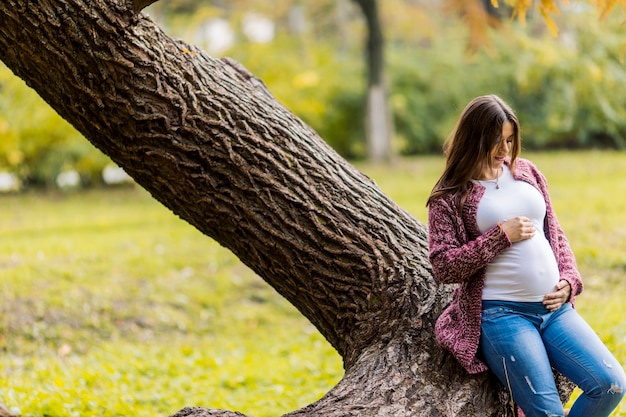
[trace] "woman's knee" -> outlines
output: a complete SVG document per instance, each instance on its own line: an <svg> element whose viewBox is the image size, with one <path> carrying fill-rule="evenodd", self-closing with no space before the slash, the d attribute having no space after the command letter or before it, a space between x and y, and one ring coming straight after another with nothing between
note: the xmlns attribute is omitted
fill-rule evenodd
<svg viewBox="0 0 626 417"><path fill-rule="evenodd" d="M607 372L597 376L597 385L592 389L585 393L593 397L610 397L614 399L620 398L620 400L625 396L626 380L626 376L622 368L616 369L607 366Z"/></svg>
<svg viewBox="0 0 626 417"><path fill-rule="evenodd" d="M616 381L614 381L609 384L605 384L606 393L605 395L618 397L621 401L625 394L624 389L625 381L620 382Z"/></svg>
<svg viewBox="0 0 626 417"><path fill-rule="evenodd" d="M590 399L595 402L600 409L613 410L621 401L624 397L624 384L618 384L616 381L611 383L605 383L601 385L599 389L594 392L584 393Z"/></svg>

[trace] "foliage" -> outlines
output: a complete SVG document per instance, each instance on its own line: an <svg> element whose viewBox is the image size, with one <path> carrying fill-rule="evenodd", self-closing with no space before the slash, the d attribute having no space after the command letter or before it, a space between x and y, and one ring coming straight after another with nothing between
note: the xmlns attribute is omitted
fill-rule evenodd
<svg viewBox="0 0 626 417"><path fill-rule="evenodd" d="M622 63L626 47L626 35L620 30L621 20L613 15L600 21L594 11L581 8L564 11L556 18L561 29L561 37L555 38L546 30L542 20L529 18L525 28L516 23L507 23L489 33L489 43L473 53L468 53L469 28L458 18L414 7L402 6L395 0L382 10L388 33L388 70L396 135L396 148L401 154L409 155L438 152L463 106L476 95L495 93L506 99L518 113L524 129L525 145L528 149L609 147L622 149L626 146L625 91L617 87L626 79L626 71ZM314 128L331 146L350 159L365 157L364 128L365 77L361 53L361 39L353 35L339 43L332 37L315 41L305 34L296 35L287 31L279 34L274 42L263 44L242 41L227 53L243 63L265 82L278 99ZM360 35L363 28L348 20L349 30ZM397 7L404 7L403 13L397 13Z"/></svg>
<svg viewBox="0 0 626 417"><path fill-rule="evenodd" d="M618 87L626 81L626 73L623 61L626 50L626 37L619 28L621 21L608 18L601 22L587 12L579 12L563 17L561 37L556 39L545 33L537 35L541 23L525 28L513 25L492 33L492 44L472 54L465 53L464 45L454 40L465 37L462 26L449 27L442 21L436 36L423 38L419 43L405 43L390 52L390 72L392 76L392 107L396 119L398 145L402 152L410 154L439 151L442 142L452 129L456 118L465 104L477 95L496 93L510 103L522 123L524 146L528 149L611 147L621 149L626 146L626 91Z"/></svg>
<svg viewBox="0 0 626 417"><path fill-rule="evenodd" d="M626 32L622 31L623 17L609 13L601 20L594 8L583 2L548 15L561 30L557 39L550 34L542 16L526 9L526 27L506 19L495 29L483 28L482 47L469 53L467 47L475 43L466 5L462 16L447 12L434 2L406 2L402 0L387 0L380 4L387 42L388 77L392 110L395 122L395 147L401 155L438 153L463 106L476 95L495 93L507 100L518 114L523 127L524 145L527 149L584 148L626 148L626 90L620 87L626 82ZM148 12L174 35L202 45L197 35L203 24L214 18L229 19L235 29L236 45L222 53L240 61L266 83L277 99L315 129L340 154L354 160L365 157L365 72L363 56L364 28L362 17L350 0L327 0L311 3L282 0L277 2L242 0L197 5L187 0L153 4ZM59 173L75 170L81 174L82 185L99 184L101 170L110 161L86 141L5 67L0 64L0 170L15 173L27 184L52 187ZM275 39L267 43L252 42L242 32L241 23L249 12L271 16L277 27ZM306 20L299 30L290 22L295 7L302 8ZM499 9L520 7L520 1L500 1ZM603 12L616 2L604 1L593 3ZM558 2L547 1L540 4L552 7Z"/></svg>
<svg viewBox="0 0 626 417"><path fill-rule="evenodd" d="M527 117L529 123L526 135L532 137L532 147L612 147L621 149L626 147L626 110L623 105L626 95L619 87L626 79L623 62L626 51L626 38L616 35L622 22L605 20L601 22L584 14L572 17L572 27L563 27L562 40L540 43L527 35L521 36L513 47L521 52L509 58L512 63L516 62L514 94L518 97L517 106Z"/></svg>
<svg viewBox="0 0 626 417"><path fill-rule="evenodd" d="M84 139L77 131L57 114L32 90L25 85L23 81L13 75L4 65L0 64L0 172L5 171L16 174L25 182L31 185L52 186L58 175L64 171L77 170L83 175L82 181L86 184L99 183L100 173L109 160Z"/></svg>
<svg viewBox="0 0 626 417"><path fill-rule="evenodd" d="M169 415L188 405L233 409L260 417L277 416L315 401L336 383L342 375L340 358L321 336L296 310L222 247L177 218L140 189L121 189L71 194L28 194L1 197L0 242L0 403L21 410L23 417L104 417ZM576 306L621 361L626 364L626 320L622 311L626 259L625 194L614 191L626 188L626 155L622 152L580 152L527 154L548 177L557 212L577 256L586 287ZM426 220L425 199L444 165L441 156L401 159L393 168L363 164L357 166L375 180L387 194L419 219ZM613 415L626 417L626 403Z"/></svg>

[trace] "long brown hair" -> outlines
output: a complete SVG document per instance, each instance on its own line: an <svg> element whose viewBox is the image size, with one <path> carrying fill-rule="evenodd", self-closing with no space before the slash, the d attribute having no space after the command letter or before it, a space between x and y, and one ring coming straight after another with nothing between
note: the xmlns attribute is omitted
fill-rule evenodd
<svg viewBox="0 0 626 417"><path fill-rule="evenodd" d="M513 125L514 136L511 151L510 169L514 171L515 161L519 155L521 146L521 138L519 122L512 110L502 99L495 95L487 95L475 98L467 105L461 114L454 130L444 144L444 153L446 157L446 165L443 173L435 185L427 201L427 206L435 199L448 194L454 194L457 207L461 211L467 194L471 186L471 180L480 176L486 166L491 166L490 153L499 142L508 138L502 138L503 125L508 121Z"/></svg>

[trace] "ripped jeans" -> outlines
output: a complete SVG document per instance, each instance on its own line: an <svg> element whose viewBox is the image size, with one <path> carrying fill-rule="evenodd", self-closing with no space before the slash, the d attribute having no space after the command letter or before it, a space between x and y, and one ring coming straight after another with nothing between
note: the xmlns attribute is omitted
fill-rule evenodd
<svg viewBox="0 0 626 417"><path fill-rule="evenodd" d="M539 302L483 301L480 355L500 381L512 394L514 400L527 417L564 417L564 410L557 391L551 367L556 368L583 391L570 410L569 417L608 417L623 398L626 378L622 367L587 323L579 316L570 303L566 303L558 311L550 312Z"/></svg>

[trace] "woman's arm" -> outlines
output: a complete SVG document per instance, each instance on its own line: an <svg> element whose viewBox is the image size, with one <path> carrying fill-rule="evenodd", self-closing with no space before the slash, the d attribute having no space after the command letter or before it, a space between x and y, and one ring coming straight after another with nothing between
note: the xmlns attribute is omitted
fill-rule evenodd
<svg viewBox="0 0 626 417"><path fill-rule="evenodd" d="M465 229L457 209L443 197L432 202L429 206L428 220L429 226L428 236L430 260L435 278L444 283L458 283L468 280L479 270L484 267L490 262L503 250L509 247L511 243L499 224L494 226L475 240L468 241Z"/></svg>

